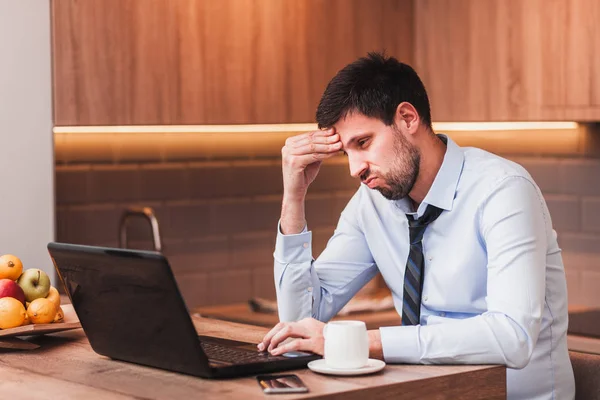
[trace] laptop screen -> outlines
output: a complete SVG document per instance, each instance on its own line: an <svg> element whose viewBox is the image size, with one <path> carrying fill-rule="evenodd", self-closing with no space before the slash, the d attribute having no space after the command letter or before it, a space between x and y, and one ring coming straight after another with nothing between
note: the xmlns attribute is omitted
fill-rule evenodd
<svg viewBox="0 0 600 400"><path fill-rule="evenodd" d="M55 266L92 347L97 353L113 358L196 375L209 372L208 360L201 349L197 334L167 261L160 253L57 243L49 243L48 249Z"/></svg>

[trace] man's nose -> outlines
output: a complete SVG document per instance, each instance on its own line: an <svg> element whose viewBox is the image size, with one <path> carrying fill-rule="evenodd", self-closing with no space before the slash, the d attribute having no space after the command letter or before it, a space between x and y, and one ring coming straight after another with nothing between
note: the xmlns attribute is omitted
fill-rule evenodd
<svg viewBox="0 0 600 400"><path fill-rule="evenodd" d="M356 178L360 178L360 177L366 170L368 166L364 159L357 157L353 157L349 155L348 157L349 163L350 173L352 177Z"/></svg>

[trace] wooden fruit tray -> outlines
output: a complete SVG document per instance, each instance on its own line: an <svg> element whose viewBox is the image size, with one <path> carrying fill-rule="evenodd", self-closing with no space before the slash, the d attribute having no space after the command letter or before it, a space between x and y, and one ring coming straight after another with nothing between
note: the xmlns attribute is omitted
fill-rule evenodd
<svg viewBox="0 0 600 400"><path fill-rule="evenodd" d="M33 324L12 328L0 330L0 349L4 348L13 349L33 349L40 346L17 338L20 336L34 336L81 328L81 325L75 312L71 304L61 305L64 313L64 318L63 322L44 324Z"/></svg>

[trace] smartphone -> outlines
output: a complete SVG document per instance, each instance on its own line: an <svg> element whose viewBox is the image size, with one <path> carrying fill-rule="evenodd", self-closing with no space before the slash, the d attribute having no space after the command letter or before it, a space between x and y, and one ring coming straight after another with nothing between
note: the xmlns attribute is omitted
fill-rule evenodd
<svg viewBox="0 0 600 400"><path fill-rule="evenodd" d="M288 374L284 375L261 375L257 376L257 380L264 393L268 394L289 393L301 393L308 392L308 389L297 375L293 374Z"/></svg>

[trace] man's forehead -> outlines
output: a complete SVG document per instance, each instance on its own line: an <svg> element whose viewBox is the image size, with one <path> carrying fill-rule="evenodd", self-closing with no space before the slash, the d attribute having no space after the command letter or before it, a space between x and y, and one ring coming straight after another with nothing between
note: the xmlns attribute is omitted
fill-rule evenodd
<svg viewBox="0 0 600 400"><path fill-rule="evenodd" d="M353 113L354 114L349 114L344 118L340 119L334 126L335 132L339 134L344 148L361 136L366 134L373 133L384 130L386 127L384 123L378 119L365 116L363 114Z"/></svg>

